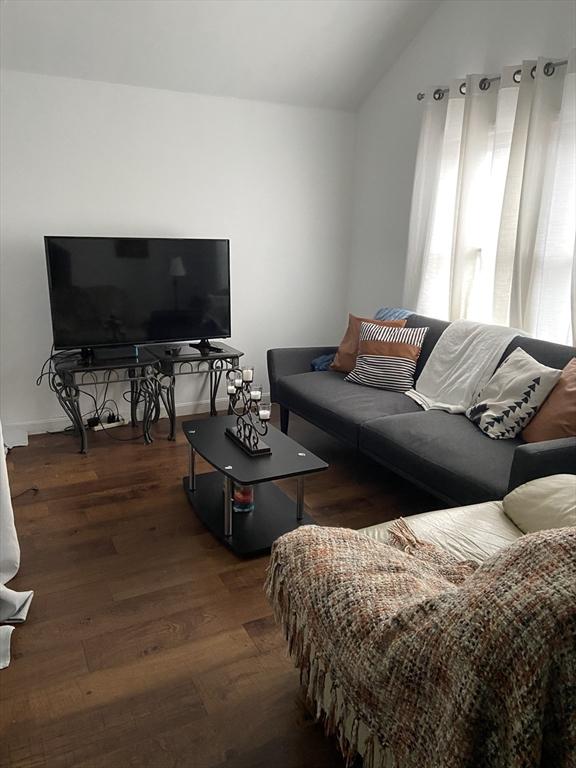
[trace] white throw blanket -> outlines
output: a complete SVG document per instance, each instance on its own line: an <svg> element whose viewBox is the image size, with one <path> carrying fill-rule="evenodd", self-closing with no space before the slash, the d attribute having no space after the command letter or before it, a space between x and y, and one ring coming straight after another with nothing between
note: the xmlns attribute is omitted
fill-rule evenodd
<svg viewBox="0 0 576 768"><path fill-rule="evenodd" d="M26 618L33 595L33 591L15 591L5 586L16 574L19 568L20 560L20 550L14 522L14 518L10 493L1 422L0 425L0 584L0 669L7 667L10 662L10 642L14 624L23 622Z"/></svg>
<svg viewBox="0 0 576 768"><path fill-rule="evenodd" d="M452 413L462 413L470 407L478 393L492 375L507 346L516 335L527 335L516 329L501 326L489 325L463 320L459 320L452 323L443 333L431 353L414 388L405 393L426 410L431 409L443 410Z"/></svg>

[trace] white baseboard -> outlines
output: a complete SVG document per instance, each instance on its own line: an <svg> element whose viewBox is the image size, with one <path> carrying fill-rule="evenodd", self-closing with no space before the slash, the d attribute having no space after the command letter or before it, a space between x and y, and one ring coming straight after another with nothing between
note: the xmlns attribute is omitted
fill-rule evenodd
<svg viewBox="0 0 576 768"><path fill-rule="evenodd" d="M60 432L65 430L71 423L67 417L63 416L45 420L2 424L4 429L23 430L29 435L42 434L49 432ZM210 407L210 400L201 400L197 401L180 403L176 403L176 416L184 416L202 413L209 413ZM225 412L228 405L228 397L220 397L216 399L216 405L219 412ZM129 408L120 408L120 414L128 423L130 419L130 412ZM161 411L161 418L165 418L166 414L165 410L162 406ZM263 393L263 397L269 399L269 393Z"/></svg>
<svg viewBox="0 0 576 768"><path fill-rule="evenodd" d="M24 446L28 446L28 432L24 429L18 428L8 425L3 425L2 432L3 433L4 447L10 449L14 447Z"/></svg>

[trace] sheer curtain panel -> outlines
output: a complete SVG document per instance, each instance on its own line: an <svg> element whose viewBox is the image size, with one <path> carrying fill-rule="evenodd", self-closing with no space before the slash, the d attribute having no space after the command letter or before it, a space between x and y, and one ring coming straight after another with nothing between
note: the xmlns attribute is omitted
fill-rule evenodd
<svg viewBox="0 0 576 768"><path fill-rule="evenodd" d="M538 337L562 343L573 343L575 330L576 148L576 55L573 50L568 60L554 62L545 58L505 68L498 75L471 75L451 83L449 89L436 88L425 101L412 202L404 303L424 314L449 320L468 319L517 327Z"/></svg>
<svg viewBox="0 0 576 768"><path fill-rule="evenodd" d="M446 99L435 100L433 94L442 89L434 88L424 95L425 100L416 164L411 209L411 216L405 282L404 300L405 306L415 307L417 303L419 286L422 282L424 262L420 255L429 250L429 238L437 188L444 128L446 117Z"/></svg>
<svg viewBox="0 0 576 768"><path fill-rule="evenodd" d="M0 460L0 669L7 667L10 662L10 654L11 636L14 629L14 625L22 622L26 619L33 595L33 591L16 591L5 585L17 574L20 563L20 549L14 519L8 476L1 421L0 424L0 445L1 449Z"/></svg>

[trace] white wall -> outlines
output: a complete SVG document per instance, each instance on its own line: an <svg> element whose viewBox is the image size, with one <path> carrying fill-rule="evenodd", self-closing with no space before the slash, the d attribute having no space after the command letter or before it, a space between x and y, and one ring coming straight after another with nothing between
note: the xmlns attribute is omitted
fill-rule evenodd
<svg viewBox="0 0 576 768"><path fill-rule="evenodd" d="M43 240L44 234L219 237L231 239L233 337L229 342L246 352L245 360L257 367L256 379L266 385L265 350L272 346L338 342L345 312L354 118L350 114L118 85L5 71L2 84L1 294L0 335L1 347L0 414L5 424L24 426L30 431L61 428L65 423L59 405L47 386L35 387L35 379L52 343ZM189 413L196 398L206 401L208 394L188 377L178 380L177 399Z"/></svg>
<svg viewBox="0 0 576 768"><path fill-rule="evenodd" d="M498 73L503 65L519 63L523 58L535 58L539 56L565 57L573 46L576 34L576 4L571 0L445 0L366 101L358 114L354 226L348 302L351 311L368 314L381 305L401 305L413 177L420 123L421 105L416 99L416 93L430 85L447 84L450 79L473 73Z"/></svg>

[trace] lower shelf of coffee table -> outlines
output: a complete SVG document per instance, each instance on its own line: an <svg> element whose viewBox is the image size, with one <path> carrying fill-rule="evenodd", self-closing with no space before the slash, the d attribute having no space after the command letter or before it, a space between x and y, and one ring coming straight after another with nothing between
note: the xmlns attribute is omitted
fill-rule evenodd
<svg viewBox="0 0 576 768"><path fill-rule="evenodd" d="M258 556L269 552L272 544L278 537L302 525L315 523L310 516L304 513L302 522L296 522L296 502L292 500L274 483L261 483L254 486L255 496L255 509L247 513L233 512L232 537L224 537L224 476L218 472L196 475L196 489L193 493L188 487L188 477L183 477L183 487L197 516L213 535L240 557Z"/></svg>

